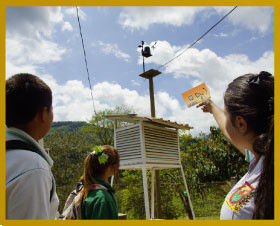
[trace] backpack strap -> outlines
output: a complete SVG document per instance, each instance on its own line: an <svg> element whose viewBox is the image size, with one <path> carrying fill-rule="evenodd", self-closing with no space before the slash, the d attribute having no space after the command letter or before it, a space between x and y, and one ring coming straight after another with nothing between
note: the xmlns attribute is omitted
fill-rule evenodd
<svg viewBox="0 0 280 226"><path fill-rule="evenodd" d="M76 188L75 187L76 194L80 192L83 188L83 186L82 182L78 182L80 183L77 183Z"/></svg>
<svg viewBox="0 0 280 226"><path fill-rule="evenodd" d="M14 150L25 150L30 151L36 153L41 156L41 157L47 161L45 157L43 155L37 148L30 144L20 140L8 140L10 141L6 141L6 152ZM52 198L54 192L55 182L54 178L52 176L52 187L50 193L50 202Z"/></svg>
<svg viewBox="0 0 280 226"><path fill-rule="evenodd" d="M91 186L91 190L95 190L99 189L103 190L107 190L109 189L104 186L100 184L94 184Z"/></svg>
<svg viewBox="0 0 280 226"><path fill-rule="evenodd" d="M37 148L30 144L20 140L8 140L10 141L6 141L6 151L10 151L14 149L28 150L29 151L37 153L39 155L47 161L45 157L43 155Z"/></svg>

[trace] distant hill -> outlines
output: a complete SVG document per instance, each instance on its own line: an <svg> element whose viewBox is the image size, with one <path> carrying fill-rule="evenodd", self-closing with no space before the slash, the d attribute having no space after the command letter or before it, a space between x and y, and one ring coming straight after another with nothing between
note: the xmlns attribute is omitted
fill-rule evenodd
<svg viewBox="0 0 280 226"><path fill-rule="evenodd" d="M82 121L59 121L57 122L53 122L50 131L50 133L55 132L74 132L78 130L83 126L87 124L86 122Z"/></svg>

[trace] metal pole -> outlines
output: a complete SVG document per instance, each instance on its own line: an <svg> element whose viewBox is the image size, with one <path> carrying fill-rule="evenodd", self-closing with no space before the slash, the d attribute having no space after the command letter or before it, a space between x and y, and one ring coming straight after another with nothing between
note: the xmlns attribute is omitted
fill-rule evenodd
<svg viewBox="0 0 280 226"><path fill-rule="evenodd" d="M154 211L154 203L155 205L154 200L154 193L155 189L153 188L155 188L154 183L155 185L155 171L152 167L152 173L151 177L152 177L151 194L151 218L153 219L155 218Z"/></svg>
<svg viewBox="0 0 280 226"><path fill-rule="evenodd" d="M148 186L147 184L146 169L144 165L142 168L142 171L143 183L144 193L145 207L146 219L149 220L150 218L149 202L148 193Z"/></svg>
<svg viewBox="0 0 280 226"><path fill-rule="evenodd" d="M144 55L143 57L143 73L145 73L145 68L144 59ZM143 50L142 49L142 51L143 51Z"/></svg>
<svg viewBox="0 0 280 226"><path fill-rule="evenodd" d="M194 221L195 217L195 216L192 204L190 197L188 188L184 173L182 165L181 164L181 169L182 175L184 182L187 194L188 200L192 215Z"/></svg>

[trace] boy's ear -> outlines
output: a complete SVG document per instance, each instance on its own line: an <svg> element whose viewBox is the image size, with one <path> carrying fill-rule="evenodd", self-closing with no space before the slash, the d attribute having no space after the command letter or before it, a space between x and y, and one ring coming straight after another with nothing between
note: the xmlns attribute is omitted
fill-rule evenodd
<svg viewBox="0 0 280 226"><path fill-rule="evenodd" d="M42 123L43 123L47 122L48 118L48 111L47 107L43 107L37 114L36 116L37 120L38 120Z"/></svg>
<svg viewBox="0 0 280 226"><path fill-rule="evenodd" d="M236 116L235 123L236 128L238 129L241 134L245 134L247 131L247 123L245 119L241 116Z"/></svg>

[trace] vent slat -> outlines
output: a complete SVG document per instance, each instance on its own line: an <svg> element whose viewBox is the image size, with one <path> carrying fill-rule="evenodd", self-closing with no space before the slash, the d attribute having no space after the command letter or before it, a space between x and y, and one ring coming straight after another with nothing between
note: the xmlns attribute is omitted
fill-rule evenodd
<svg viewBox="0 0 280 226"><path fill-rule="evenodd" d="M174 158L176 157L172 158L170 157L166 157L162 156L160 159L158 156L148 156L145 158L150 159L151 158L159 160L164 160L168 161L167 160L173 161L177 161L180 159L178 158Z"/></svg>
<svg viewBox="0 0 280 226"><path fill-rule="evenodd" d="M145 133L153 133L159 135L164 135L162 134L170 136L177 137L177 131L169 130L158 130L153 128L145 127L144 128Z"/></svg>
<svg viewBox="0 0 280 226"><path fill-rule="evenodd" d="M121 158L123 159L121 160L130 160L141 159L141 156L126 156Z"/></svg>
<svg viewBox="0 0 280 226"><path fill-rule="evenodd" d="M138 144L131 144L117 145L117 150L129 150L133 149L137 150L141 150L141 145L140 143Z"/></svg>
<svg viewBox="0 0 280 226"><path fill-rule="evenodd" d="M140 155L140 152L141 154L140 149L120 149L119 152L123 154L130 153L139 153Z"/></svg>
<svg viewBox="0 0 280 226"><path fill-rule="evenodd" d="M148 164L155 163L160 164L158 163L163 163L167 165L170 164L170 165L173 164L177 164L179 163L180 165L180 161L177 161L173 160L175 161L167 160L159 160L152 158L148 158L146 159L147 163Z"/></svg>
<svg viewBox="0 0 280 226"><path fill-rule="evenodd" d="M133 132L125 134L118 134L117 132L116 137L118 139L126 139L132 137L139 137L140 135L140 133L136 131L134 132Z"/></svg>
<svg viewBox="0 0 280 226"><path fill-rule="evenodd" d="M132 146L141 146L140 141L141 140L136 140L132 142L118 142L118 143L117 147Z"/></svg>
<svg viewBox="0 0 280 226"><path fill-rule="evenodd" d="M169 142L160 141L160 140L145 139L146 142L145 143L146 147L147 145L152 146L160 146L178 149L178 142L177 140L172 142L171 141Z"/></svg>
<svg viewBox="0 0 280 226"><path fill-rule="evenodd" d="M174 135L167 134L153 133L149 131L150 132L146 131L144 132L146 138L146 136L149 137L153 137L157 139L163 139L167 140L169 139L174 140L172 139L177 139L177 136L172 136Z"/></svg>
<svg viewBox="0 0 280 226"><path fill-rule="evenodd" d="M122 143L126 142L126 143L135 141L139 141L140 143L140 139L139 136L136 136L132 137L128 137L124 139L123 137L122 139L118 138L116 139L118 143Z"/></svg>
<svg viewBox="0 0 280 226"><path fill-rule="evenodd" d="M166 152L159 150L152 150L148 149L148 151L146 148L146 155L157 154L155 155L169 156L178 157L178 153L176 152Z"/></svg>
<svg viewBox="0 0 280 226"><path fill-rule="evenodd" d="M125 129L121 128L123 129L119 129L116 131L120 134L125 134L129 132L129 133L135 131L140 131L140 127L138 124L137 126L133 126L129 128Z"/></svg>

